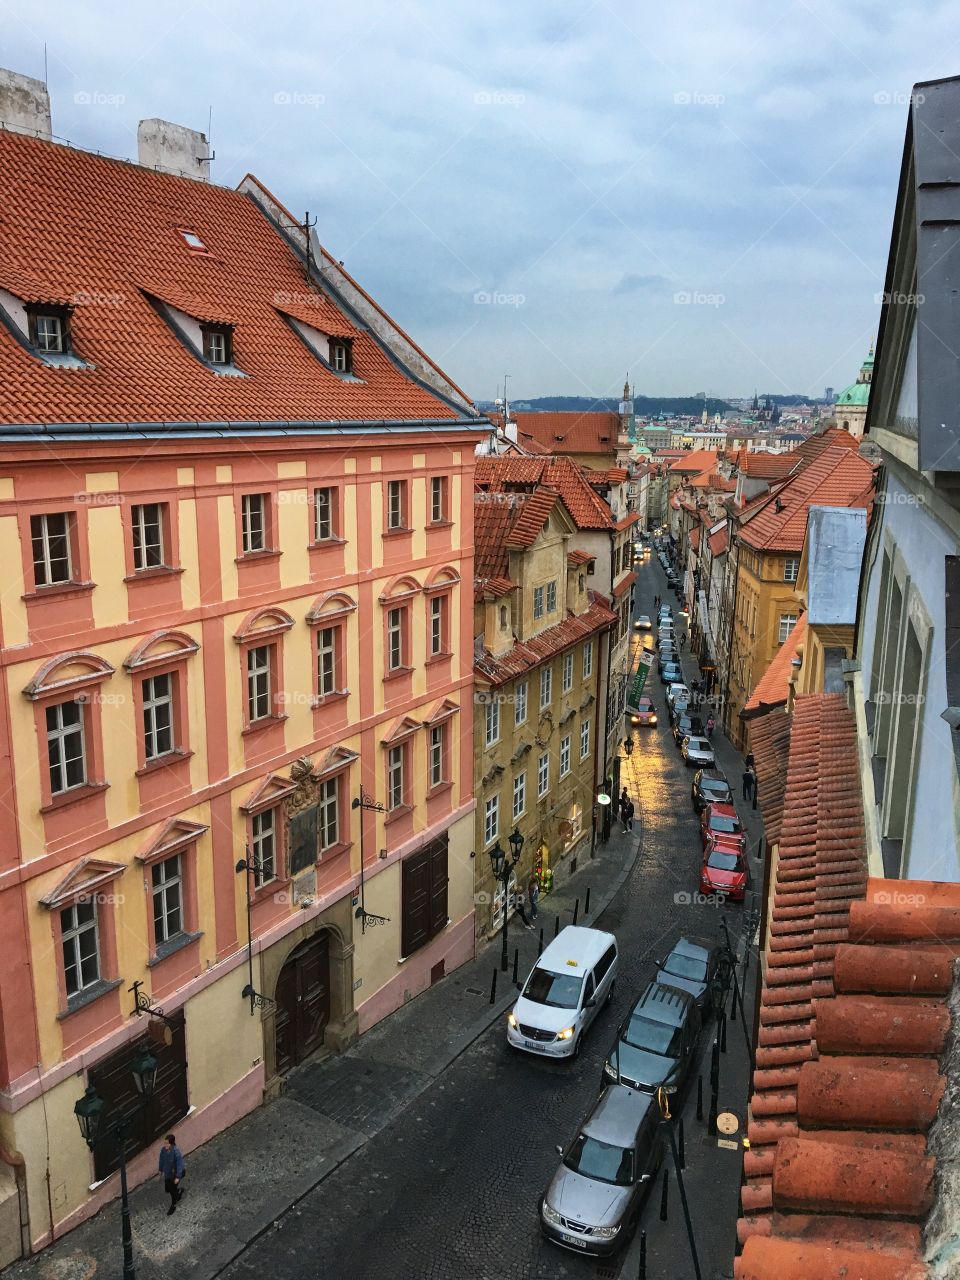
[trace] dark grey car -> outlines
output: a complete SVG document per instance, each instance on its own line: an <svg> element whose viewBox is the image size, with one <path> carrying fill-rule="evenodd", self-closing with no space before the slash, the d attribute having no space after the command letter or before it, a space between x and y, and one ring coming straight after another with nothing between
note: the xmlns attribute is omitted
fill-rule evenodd
<svg viewBox="0 0 960 1280"><path fill-rule="evenodd" d="M615 1082L653 1094L662 1086L669 1094L680 1091L685 1083L695 1058L701 1022L695 998L686 991L666 985L665 980L651 982L633 1008L627 1020L621 1027L603 1068L603 1082Z"/></svg>
<svg viewBox="0 0 960 1280"><path fill-rule="evenodd" d="M660 1112L654 1097L620 1085L606 1087L568 1149L557 1148L563 1158L540 1203L540 1227L545 1238L579 1253L609 1255L626 1245L637 1225L644 1199L662 1157L662 1139L658 1128Z"/></svg>
<svg viewBox="0 0 960 1280"><path fill-rule="evenodd" d="M713 943L705 945L686 938L680 938L673 949L660 965L656 979L658 983L688 992L695 1000L701 1015L706 1012L710 1001L711 988L719 978L718 969L721 948Z"/></svg>

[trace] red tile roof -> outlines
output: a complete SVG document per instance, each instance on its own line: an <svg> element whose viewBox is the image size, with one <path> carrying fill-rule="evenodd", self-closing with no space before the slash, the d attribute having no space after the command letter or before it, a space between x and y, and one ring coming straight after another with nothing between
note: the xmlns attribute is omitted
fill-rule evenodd
<svg viewBox="0 0 960 1280"><path fill-rule="evenodd" d="M762 507L738 533L741 540L756 550L801 552L806 531L807 513L811 505L866 506L867 501L864 495L869 489L873 474L871 465L854 450L841 445L825 448L816 458L790 477L772 494L766 495Z"/></svg>
<svg viewBox="0 0 960 1280"><path fill-rule="evenodd" d="M691 550L695 553L699 551L701 531L699 527L698 527L691 530L689 537L689 545Z"/></svg>
<svg viewBox="0 0 960 1280"><path fill-rule="evenodd" d="M529 500L529 494L474 494L474 568L475 584L479 591L485 579L503 579L509 582L509 557L507 549L507 541L519 512Z"/></svg>
<svg viewBox="0 0 960 1280"><path fill-rule="evenodd" d="M567 553L567 560L568 564L576 566L587 564L594 560L595 556L585 551L575 549Z"/></svg>
<svg viewBox="0 0 960 1280"><path fill-rule="evenodd" d="M554 657L593 634L606 629L617 621L617 615L607 607L595 593L590 592L590 605L582 614L569 614L564 621L523 642L516 641L508 653L495 657L483 648L475 652L474 669L477 676L492 685L501 685Z"/></svg>
<svg viewBox="0 0 960 1280"><path fill-rule="evenodd" d="M669 468L670 472L691 473L697 473L705 470L709 471L717 464L717 451L709 450L684 451Z"/></svg>
<svg viewBox="0 0 960 1280"><path fill-rule="evenodd" d="M749 747L755 757L755 767L758 783L758 802L762 813L764 832L770 846L780 842L790 740L791 721L784 705L769 708L749 722Z"/></svg>
<svg viewBox="0 0 960 1280"><path fill-rule="evenodd" d="M718 557L726 553L729 539L727 530L726 528L708 536L708 545L711 553L714 557Z"/></svg>
<svg viewBox="0 0 960 1280"><path fill-rule="evenodd" d="M949 1005L954 957L960 954L960 885L866 879L862 800L856 768L856 721L841 695L799 697L795 703L769 943L760 1004L760 1032L756 1055L738 1233L744 1248L734 1267L736 1280L919 1279L928 1275L921 1253L921 1224L933 1205L935 1164L925 1139L947 1087L937 1067L951 1028Z"/></svg>
<svg viewBox="0 0 960 1280"><path fill-rule="evenodd" d="M520 412L515 415L520 433L531 438L554 454L603 454L616 455L620 421L617 413L609 411L595 412Z"/></svg>
<svg viewBox="0 0 960 1280"><path fill-rule="evenodd" d="M633 586L637 578L637 573L632 571L615 584L611 594L614 599L619 599Z"/></svg>
<svg viewBox="0 0 960 1280"><path fill-rule="evenodd" d="M542 485L557 491L578 528L582 530L612 530L614 526L609 506L594 490L586 477L584 470L570 458L545 456L531 457L506 456L477 458L475 480L477 488L495 492L530 490Z"/></svg>
<svg viewBox="0 0 960 1280"><path fill-rule="evenodd" d="M90 364L84 369L52 368L25 348L0 324L0 423L279 421L456 419L456 410L403 373L373 335L306 279L303 266L250 195L92 154L9 131L0 131L0 258L4 286L28 301L72 301L71 330L76 353ZM233 324L234 361L245 377L217 375L190 351L148 299L150 293L197 317ZM317 317L352 339L355 380L344 380L325 368L284 319L283 313ZM190 253L178 229L191 228L203 239L209 253Z"/></svg>
<svg viewBox="0 0 960 1280"><path fill-rule="evenodd" d="M747 719L767 708L787 703L789 693L789 682L792 672L792 661L805 638L807 625L805 613L800 615L783 644L773 658L741 712L741 717Z"/></svg>
<svg viewBox="0 0 960 1280"><path fill-rule="evenodd" d="M531 495L525 495L526 501L518 506L516 518L508 534L506 545L507 550L522 550L531 547L541 532L559 498L559 494L554 490L539 486Z"/></svg>
<svg viewBox="0 0 960 1280"><path fill-rule="evenodd" d="M804 459L799 455L799 451L778 454L764 451L752 452L745 450L738 464L740 470L746 475L752 478L771 479L782 479L803 463Z"/></svg>

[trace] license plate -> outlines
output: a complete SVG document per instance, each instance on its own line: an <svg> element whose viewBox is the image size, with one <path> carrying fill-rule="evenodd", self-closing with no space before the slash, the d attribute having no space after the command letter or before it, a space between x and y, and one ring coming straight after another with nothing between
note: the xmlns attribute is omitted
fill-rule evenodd
<svg viewBox="0 0 960 1280"><path fill-rule="evenodd" d="M541 1043L537 1041L525 1040L524 1043L526 1047L532 1049L536 1050L540 1050L542 1047Z"/></svg>
<svg viewBox="0 0 960 1280"><path fill-rule="evenodd" d="M588 1247L588 1241L580 1237L566 1233L563 1233L564 1240L568 1243L575 1245L577 1247L585 1249Z"/></svg>

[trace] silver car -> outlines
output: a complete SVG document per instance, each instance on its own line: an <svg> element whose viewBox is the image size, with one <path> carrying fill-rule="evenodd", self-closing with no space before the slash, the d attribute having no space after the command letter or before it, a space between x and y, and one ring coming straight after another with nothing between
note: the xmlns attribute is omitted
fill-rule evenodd
<svg viewBox="0 0 960 1280"><path fill-rule="evenodd" d="M626 1244L637 1227L645 1196L662 1158L663 1142L659 1129L660 1112L655 1097L618 1084L607 1086L568 1149L556 1148L563 1158L540 1203L540 1225L543 1236L559 1245L585 1254L610 1255Z"/></svg>
<svg viewBox="0 0 960 1280"><path fill-rule="evenodd" d="M715 767L715 758L711 742L707 738L694 736L684 738L681 748L681 753L685 763L690 767L711 768Z"/></svg>

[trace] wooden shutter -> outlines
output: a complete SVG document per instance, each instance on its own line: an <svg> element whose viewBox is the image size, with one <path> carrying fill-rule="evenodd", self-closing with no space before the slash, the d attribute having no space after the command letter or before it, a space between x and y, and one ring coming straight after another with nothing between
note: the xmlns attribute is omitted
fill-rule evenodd
<svg viewBox="0 0 960 1280"><path fill-rule="evenodd" d="M444 834L407 859L402 864L401 905L401 950L405 957L426 943L446 927L448 916L448 834Z"/></svg>
<svg viewBox="0 0 960 1280"><path fill-rule="evenodd" d="M430 936L433 937L445 928L448 920L448 836L445 832L443 836L432 842L428 848L430 856Z"/></svg>

